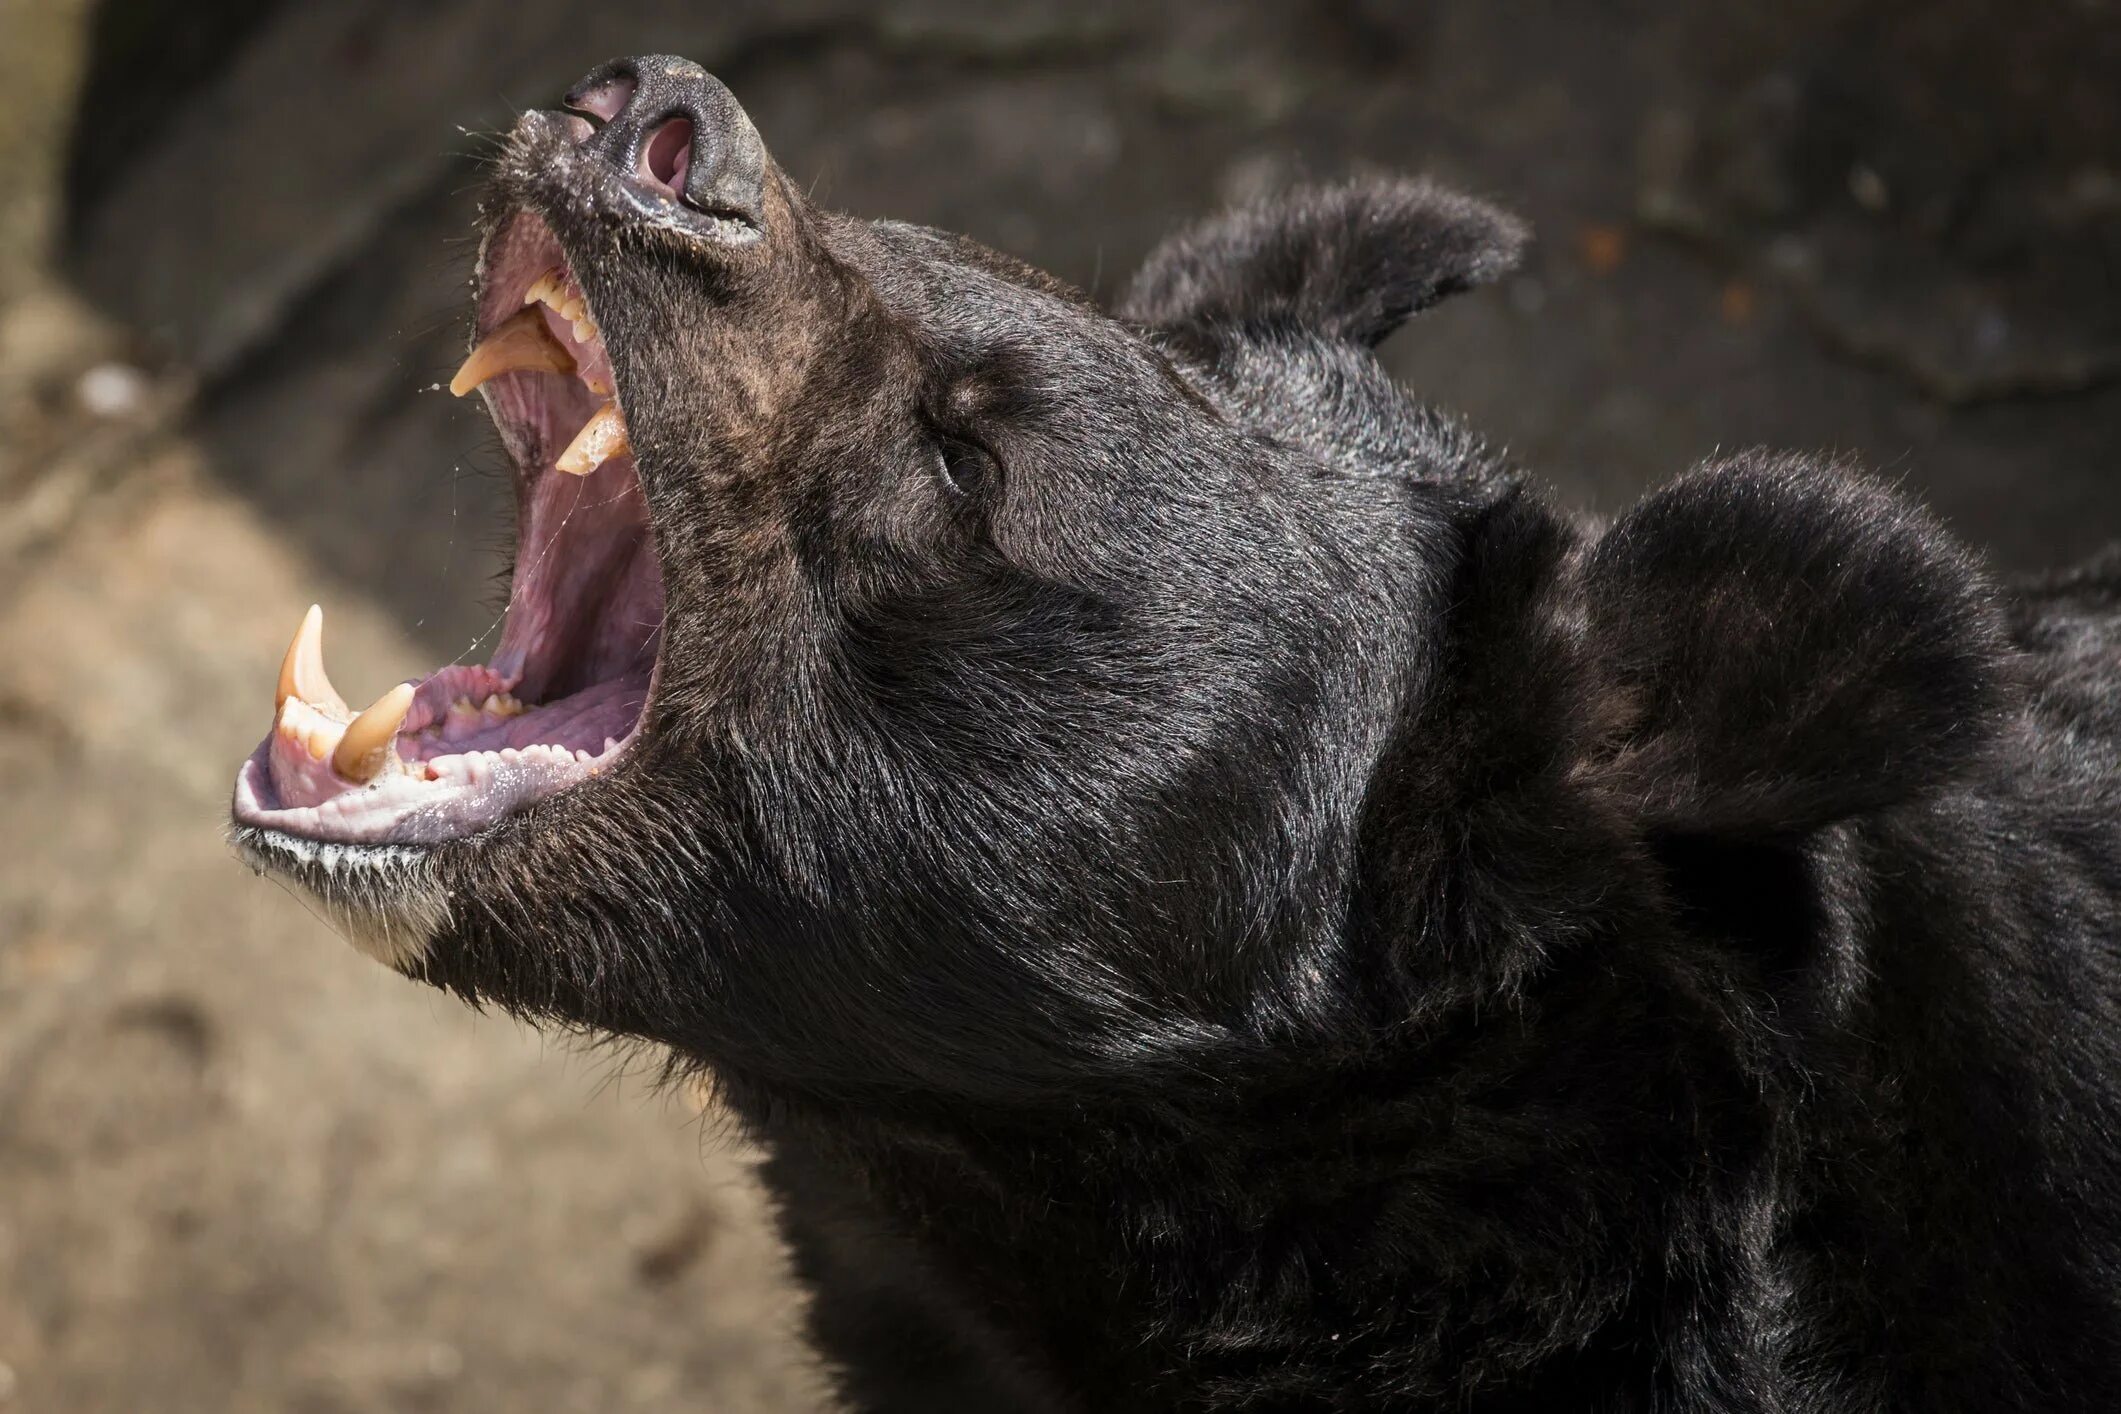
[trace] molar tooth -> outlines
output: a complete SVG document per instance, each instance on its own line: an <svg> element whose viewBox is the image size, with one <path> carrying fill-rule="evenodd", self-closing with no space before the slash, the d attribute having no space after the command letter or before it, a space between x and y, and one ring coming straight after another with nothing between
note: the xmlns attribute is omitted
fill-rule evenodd
<svg viewBox="0 0 2121 1414"><path fill-rule="evenodd" d="M571 320L571 332L577 344L585 347L595 344L600 338L599 326L585 314Z"/></svg>
<svg viewBox="0 0 2121 1414"><path fill-rule="evenodd" d="M606 402L586 422L556 462L556 470L573 475L586 476L611 457L631 450L625 420L613 402Z"/></svg>
<svg viewBox="0 0 2121 1414"><path fill-rule="evenodd" d="M411 683L402 683L387 692L347 726L333 754L333 767L342 777L359 782L367 782L379 774L391 756L393 743L399 727L411 709L415 691Z"/></svg>
<svg viewBox="0 0 2121 1414"><path fill-rule="evenodd" d="M476 728L480 720L479 708L466 696L458 696L444 711L439 727L442 740L454 742L467 735Z"/></svg>
<svg viewBox="0 0 2121 1414"><path fill-rule="evenodd" d="M539 309L524 309L497 326L468 356L449 384L452 395L463 397L490 379L511 371L526 369L572 374L577 367L573 358L551 334Z"/></svg>
<svg viewBox="0 0 2121 1414"><path fill-rule="evenodd" d="M290 698L297 698L342 719L349 715L349 708L330 682L324 668L321 644L321 607L313 604L309 607L283 658L275 698L275 714L279 714Z"/></svg>

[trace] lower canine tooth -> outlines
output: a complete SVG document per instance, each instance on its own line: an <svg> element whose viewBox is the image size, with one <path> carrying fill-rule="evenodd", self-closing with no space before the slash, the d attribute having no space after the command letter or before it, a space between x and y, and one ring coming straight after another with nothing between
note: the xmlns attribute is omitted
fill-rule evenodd
<svg viewBox="0 0 2121 1414"><path fill-rule="evenodd" d="M525 369L572 374L576 366L573 358L552 335L540 310L526 307L495 328L468 356L450 382L452 395L463 397L490 379L508 372Z"/></svg>
<svg viewBox="0 0 2121 1414"><path fill-rule="evenodd" d="M305 615L283 658L276 692L275 713L279 713L290 698L297 698L342 719L350 713L348 707L325 674L321 645L321 608L312 604Z"/></svg>
<svg viewBox="0 0 2121 1414"><path fill-rule="evenodd" d="M333 754L333 768L342 776L352 781L366 782L378 775L389 760L394 740L413 703L415 689L411 683L401 683L386 693L347 726Z"/></svg>
<svg viewBox="0 0 2121 1414"><path fill-rule="evenodd" d="M609 458L631 449L624 417L613 402L606 402L591 416L556 462L556 470L574 475L588 475Z"/></svg>

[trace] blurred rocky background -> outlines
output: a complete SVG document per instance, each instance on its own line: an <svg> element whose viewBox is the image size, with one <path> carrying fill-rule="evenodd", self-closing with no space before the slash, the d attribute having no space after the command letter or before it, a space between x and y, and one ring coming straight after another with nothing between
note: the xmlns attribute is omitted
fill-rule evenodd
<svg viewBox="0 0 2121 1414"><path fill-rule="evenodd" d="M295 900L234 864L219 833L229 773L267 723L273 669L304 605L325 602L334 676L356 697L459 653L492 621L507 490L482 416L435 389L461 355L473 192L493 134L606 56L663 50L698 58L733 86L784 166L834 206L957 227L1107 295L1175 220L1303 175L1422 168L1527 212L1541 237L1522 275L1425 316L1386 352L1420 395L1465 413L1572 504L1609 511L1715 449L1764 442L1850 454L1923 497L2008 570L2065 561L2121 534L2121 8L2109 0L1797 0L1716 6L1624 0L1038 3L1022 0L691 4L650 1L0 0L0 933L0 1411L801 1410L819 1406L743 1152L718 1135L704 1095L652 1093L623 1058L536 1037L398 982L341 945Z"/></svg>

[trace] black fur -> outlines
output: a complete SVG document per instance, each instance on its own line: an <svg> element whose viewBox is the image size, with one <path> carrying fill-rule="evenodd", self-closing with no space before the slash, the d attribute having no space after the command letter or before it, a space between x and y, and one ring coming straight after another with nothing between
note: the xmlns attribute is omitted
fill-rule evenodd
<svg viewBox="0 0 2121 1414"><path fill-rule="evenodd" d="M1231 213L1171 239L1140 272L1120 304L1121 316L1165 330L1255 331L1277 324L1374 347L1412 315L1455 293L1499 277L1517 264L1527 233L1520 221L1490 206L1424 181L1398 180L1313 188L1295 202L1286 199Z"/></svg>
<svg viewBox="0 0 2121 1414"><path fill-rule="evenodd" d="M422 862L452 913L416 973L473 1000L658 1042L715 1073L767 1164L826 1354L852 1403L869 1409L2106 1410L2121 1387L2121 1065L2115 960L2121 561L2006 594L1944 530L1893 492L1818 460L1748 454L1696 468L1606 528L1556 510L1467 432L1392 387L1368 349L1410 314L1513 263L1522 229L1486 206L1415 183L1303 190L1180 236L1152 257L1114 321L1047 278L949 235L821 213L769 169L760 242L728 248L588 215L553 189L535 130L506 159L491 200L549 211L612 347L669 584L664 660L642 745L617 772Z"/></svg>

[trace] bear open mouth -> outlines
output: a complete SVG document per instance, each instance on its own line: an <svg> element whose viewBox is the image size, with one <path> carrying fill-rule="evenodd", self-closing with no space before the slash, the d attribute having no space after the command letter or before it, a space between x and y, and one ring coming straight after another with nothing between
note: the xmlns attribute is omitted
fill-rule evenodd
<svg viewBox="0 0 2121 1414"><path fill-rule="evenodd" d="M236 823L305 841L357 844L427 844L468 834L611 766L633 741L650 690L663 621L664 593L649 514L602 334L550 226L526 209L497 229L482 259L476 345L450 385L459 396L481 390L516 469L517 545L504 630L489 664L454 664L393 689L359 715L349 709L323 673L320 614L311 608L288 651L275 696L275 727L239 772L234 801Z"/></svg>

